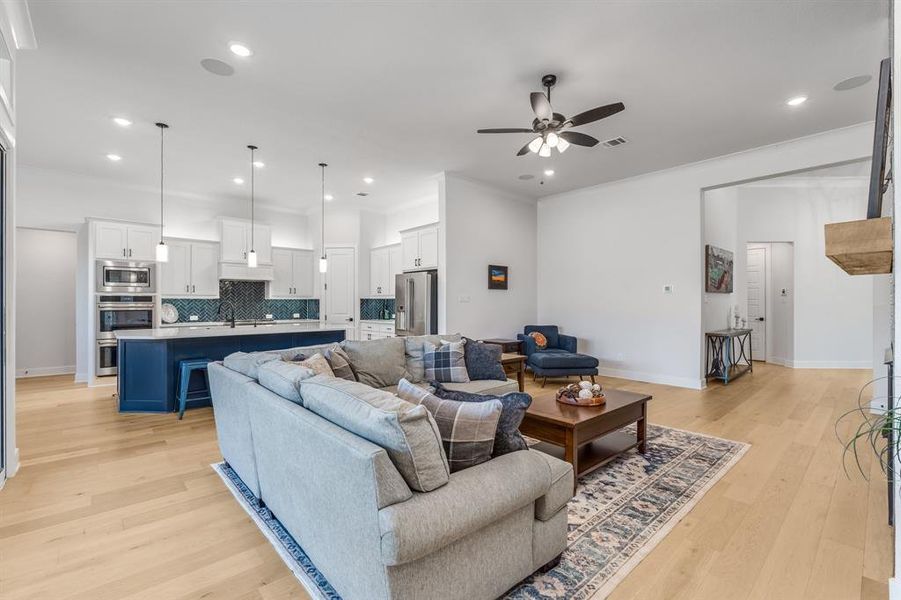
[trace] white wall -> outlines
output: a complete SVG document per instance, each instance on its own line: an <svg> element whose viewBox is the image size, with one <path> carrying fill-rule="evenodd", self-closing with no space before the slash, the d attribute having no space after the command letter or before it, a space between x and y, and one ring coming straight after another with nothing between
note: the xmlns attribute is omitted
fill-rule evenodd
<svg viewBox="0 0 901 600"><path fill-rule="evenodd" d="M17 215L17 226L76 231L87 217L93 217L151 223L159 223L159 190L124 185L119 182L23 165L19 167L18 191L20 200L20 209ZM218 240L216 217L223 216L249 219L250 211L249 199L217 198L173 192L166 195L166 223L165 232L167 236L212 240ZM308 218L304 215L256 204L255 219L272 226L272 245L308 248L312 247L311 233L318 242L318 219L315 232L308 231Z"/></svg>
<svg viewBox="0 0 901 600"><path fill-rule="evenodd" d="M737 228L738 210L738 187L728 187L705 192L705 208L702 216L704 223L705 243L738 254L740 250ZM728 321L729 309L736 303L734 294L716 293L708 293L702 288L703 296L702 321L704 331L712 331L725 328L731 325ZM702 281L702 286L706 284Z"/></svg>
<svg viewBox="0 0 901 600"><path fill-rule="evenodd" d="M439 332L460 332L473 338L498 337L514 337L527 325L536 321L536 207L531 201L517 197L484 184L475 182L450 174L445 174L440 196L439 261L442 267L439 271ZM509 290L489 290L487 286L487 270L489 264L509 266Z"/></svg>
<svg viewBox="0 0 901 600"><path fill-rule="evenodd" d="M19 331L26 334L19 337L16 349L16 376L29 376L74 373L76 359L75 335L76 235L70 232L46 231L18 228L17 233L17 253L16 258L17 280L16 317Z"/></svg>
<svg viewBox="0 0 901 600"><path fill-rule="evenodd" d="M426 199L421 203L413 204L389 213L385 215L383 226L383 237L378 245L400 243L401 239L399 231L439 221L439 204L437 194L435 197Z"/></svg>
<svg viewBox="0 0 901 600"><path fill-rule="evenodd" d="M859 125L658 172L541 199L538 205L538 320L558 324L569 334L578 336L581 349L600 358L602 374L691 387L702 387L703 227L701 196L702 189L865 157L872 148L872 123ZM664 283L674 285L673 294L663 294Z"/></svg>

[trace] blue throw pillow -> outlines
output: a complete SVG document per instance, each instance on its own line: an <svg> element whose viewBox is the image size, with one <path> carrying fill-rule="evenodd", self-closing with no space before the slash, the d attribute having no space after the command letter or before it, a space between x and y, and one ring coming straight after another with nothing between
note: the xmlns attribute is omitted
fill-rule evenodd
<svg viewBox="0 0 901 600"><path fill-rule="evenodd" d="M499 400L503 406L497 428L492 456L495 457L515 451L529 449L518 429L532 400L528 393L512 392L502 396L484 395L446 389L440 382L431 380L430 384L434 389L434 395L440 398L464 402L483 402L493 400Z"/></svg>
<svg viewBox="0 0 901 600"><path fill-rule="evenodd" d="M504 381L508 378L501 364L502 347L494 344L488 344L465 338L465 364L470 380L497 380Z"/></svg>

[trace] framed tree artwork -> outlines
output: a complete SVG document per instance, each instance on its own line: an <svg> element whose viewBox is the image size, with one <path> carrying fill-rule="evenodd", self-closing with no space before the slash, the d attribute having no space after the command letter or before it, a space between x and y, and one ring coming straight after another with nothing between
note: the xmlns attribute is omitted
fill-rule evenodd
<svg viewBox="0 0 901 600"><path fill-rule="evenodd" d="M493 290L508 290L508 266L490 265L488 267L488 289Z"/></svg>
<svg viewBox="0 0 901 600"><path fill-rule="evenodd" d="M706 248L705 271L705 291L709 293L733 293L734 260L733 257L733 252L707 244Z"/></svg>

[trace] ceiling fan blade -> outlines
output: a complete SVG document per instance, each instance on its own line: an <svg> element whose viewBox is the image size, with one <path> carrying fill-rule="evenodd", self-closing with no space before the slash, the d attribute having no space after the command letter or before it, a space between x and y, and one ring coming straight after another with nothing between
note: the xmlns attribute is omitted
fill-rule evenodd
<svg viewBox="0 0 901 600"><path fill-rule="evenodd" d="M589 135L573 131L563 131L558 134L560 138L564 139L571 144L583 146L592 147L599 143L599 140Z"/></svg>
<svg viewBox="0 0 901 600"><path fill-rule="evenodd" d="M581 113L569 119L569 123L573 126L578 126L593 122L610 116L622 111L626 108L622 102L615 103L595 108Z"/></svg>
<svg viewBox="0 0 901 600"><path fill-rule="evenodd" d="M517 153L517 156L522 156L528 154L530 151L529 144L527 144L521 148Z"/></svg>
<svg viewBox="0 0 901 600"><path fill-rule="evenodd" d="M533 133L533 129L521 128L490 128L488 129L481 129L477 130L477 133L497 134L504 133Z"/></svg>
<svg viewBox="0 0 901 600"><path fill-rule="evenodd" d="M550 103L544 93L538 92L532 92L530 95L531 106L536 116L542 120L550 120L553 115L553 110Z"/></svg>

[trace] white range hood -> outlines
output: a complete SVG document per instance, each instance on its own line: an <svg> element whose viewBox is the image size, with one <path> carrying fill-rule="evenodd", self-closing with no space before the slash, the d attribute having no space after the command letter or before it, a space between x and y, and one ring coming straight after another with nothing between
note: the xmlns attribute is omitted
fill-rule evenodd
<svg viewBox="0 0 901 600"><path fill-rule="evenodd" d="M219 263L219 280L226 280L259 281L272 281L274 278L274 270L272 266L259 266L252 268L245 265L233 263Z"/></svg>

